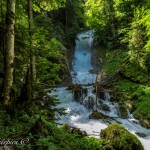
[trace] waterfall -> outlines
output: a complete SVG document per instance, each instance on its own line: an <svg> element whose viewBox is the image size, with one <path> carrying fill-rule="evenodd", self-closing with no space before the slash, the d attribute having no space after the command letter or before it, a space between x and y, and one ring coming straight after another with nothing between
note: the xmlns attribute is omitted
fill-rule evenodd
<svg viewBox="0 0 150 150"><path fill-rule="evenodd" d="M117 122L121 123L124 127L134 134L138 134L138 135L144 136L142 137L137 136L144 146L145 150L150 150L149 148L150 142L150 130L144 129L146 128L141 127L137 120L132 116L128 110L127 109L128 117L129 118L124 119L120 118L119 105L116 103L110 101L111 97L110 97L109 93L104 93L104 98L102 99L98 98L96 106L96 96L94 92L94 87L92 86L85 86L87 87L82 87L87 90L86 95L82 90L81 97L79 100L75 100L73 91L67 90L67 87L59 88L57 88L50 94L61 101L61 104L57 105L57 108L65 108L66 115L59 116L60 120L57 122L62 123L66 123L72 126L78 127L79 128L87 132L87 134L99 138L100 130L104 129L108 126L101 120L97 120L89 119L89 117L90 113L94 110L96 110L108 116L113 117L115 118L116 122ZM95 31L92 30L78 34L76 40L76 44L74 58L72 62L72 69L71 73L72 79L73 84L82 84L95 83L96 79L96 74L91 74L89 70L93 69L91 59L92 55L92 51L93 37L94 32ZM114 122L114 118L112 121L110 118L110 122Z"/></svg>
<svg viewBox="0 0 150 150"><path fill-rule="evenodd" d="M89 72L93 68L91 64L91 56L92 52L93 36L94 31L92 30L89 31L78 35L77 35L75 51L74 58L72 64L72 68L73 68L71 73L73 82L75 84L83 84L94 83L96 79L96 75Z"/></svg>

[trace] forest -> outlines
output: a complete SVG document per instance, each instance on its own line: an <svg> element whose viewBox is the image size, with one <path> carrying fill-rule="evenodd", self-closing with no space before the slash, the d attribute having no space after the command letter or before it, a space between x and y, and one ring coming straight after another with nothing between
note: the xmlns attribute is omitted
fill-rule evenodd
<svg viewBox="0 0 150 150"><path fill-rule="evenodd" d="M19 150L87 150L149 150L150 140L150 57L150 0L29 0L25 1L17 0L0 0L0 99L0 149ZM77 45L82 46L80 42L93 39L86 33L91 30L94 38L91 47L93 69L88 69L88 77L101 76L100 82L92 83L94 89L92 95L96 95L96 110L90 109L94 107L92 102L87 100L90 104L85 112L90 112L89 119L100 120L109 127L101 131L98 127L98 138L92 137L78 126L72 126L66 122L60 123L60 117L55 114L65 115L67 108L60 108L62 100L51 95L56 87L66 87L74 93L74 98L76 101L74 107L78 106L82 108L84 103L79 100L84 96L88 94L88 88L84 88L83 84L89 86L86 82L74 84L72 72L73 68L72 63L78 61L73 57L76 53ZM108 116L108 113L97 112L98 100L105 99L108 90L110 94L110 105L116 103L119 110L119 117ZM126 126L124 128L118 117L127 121L130 119L129 112L132 114L131 120L134 116L134 123L142 128L143 132L138 131L134 134L128 130ZM100 106L104 111L108 112L110 108L107 103L101 102ZM83 59L91 54L83 52ZM139 138L145 138L146 143L143 143ZM89 37L79 37L82 33ZM83 71L86 67L82 69L76 68L76 70ZM76 72L74 76L78 77Z"/></svg>

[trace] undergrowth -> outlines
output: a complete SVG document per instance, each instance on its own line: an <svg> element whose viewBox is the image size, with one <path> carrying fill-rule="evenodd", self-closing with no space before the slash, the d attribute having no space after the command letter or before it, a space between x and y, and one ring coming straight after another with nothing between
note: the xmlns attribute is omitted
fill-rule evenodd
<svg viewBox="0 0 150 150"><path fill-rule="evenodd" d="M112 88L117 92L112 93L111 97L113 101L117 101L117 102L126 104L126 102L130 103L130 108L127 107L129 106L126 106L133 114L137 119L139 119L141 124L145 127L150 128L150 82L147 73L147 71L140 67L136 62L132 61L129 60L129 64L124 67L119 73L119 78L115 83L114 82ZM120 50L117 50L107 51L104 66L104 70L106 74L106 76L110 76L110 75L115 73L124 63L127 58L128 58L128 54L127 51L119 49Z"/></svg>
<svg viewBox="0 0 150 150"><path fill-rule="evenodd" d="M47 115L41 113L40 107L33 107L28 110L29 113L28 113L24 111L20 112L20 113L17 118L15 118L11 117L4 112L0 112L0 141L4 142L0 144L0 147L9 146L7 145L11 146L16 150L22 150L26 149L31 150L37 149L38 150L77 150L101 150L103 146L106 142L103 140L92 138L86 136L82 136L77 133L71 133L58 126L56 123L48 118ZM8 144L4 141L8 141L8 140L13 141L18 141L18 143L16 144ZM22 143L22 140L26 142Z"/></svg>

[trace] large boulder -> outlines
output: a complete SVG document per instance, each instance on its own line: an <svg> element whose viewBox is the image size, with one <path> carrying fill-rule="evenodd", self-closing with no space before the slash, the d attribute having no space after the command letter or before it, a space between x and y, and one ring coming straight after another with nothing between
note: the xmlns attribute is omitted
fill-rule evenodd
<svg viewBox="0 0 150 150"><path fill-rule="evenodd" d="M132 134L128 131L122 126L116 123L114 123L112 124L105 129L103 130L101 130L100 137L108 142L104 147L105 150L109 150L107 149L114 150L144 150L143 146L142 145L135 135Z"/></svg>

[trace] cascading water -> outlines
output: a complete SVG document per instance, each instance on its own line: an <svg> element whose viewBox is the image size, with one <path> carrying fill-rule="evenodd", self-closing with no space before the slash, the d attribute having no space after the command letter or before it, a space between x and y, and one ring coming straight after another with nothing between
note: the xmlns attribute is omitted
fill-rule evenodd
<svg viewBox="0 0 150 150"><path fill-rule="evenodd" d="M87 132L87 134L99 138L99 134L100 130L105 128L108 126L101 120L97 120L89 119L89 116L91 112L91 110L97 110L102 113L106 115L114 118L112 121L110 118L110 122L114 122L115 119L115 121L120 123L125 127L131 132L134 134L136 133L144 137L138 137L144 146L145 150L150 150L150 130L144 129L146 128L141 127L137 120L133 118L133 117L128 110L128 119L123 119L119 118L120 114L119 113L119 107L117 103L114 103L110 102L110 97L109 93L104 93L104 99L98 99L97 102L97 106L96 103L96 96L93 91L95 89L91 86L85 86L87 87L82 87L87 90L86 94L82 92L81 98L82 100L75 100L75 97L72 91L68 90L67 91L67 87L59 88L55 88L57 89L50 94L59 99L60 99L61 103L56 107L61 108L65 108L66 115L59 116L60 118L59 123L66 123L72 126L75 126ZM71 71L72 78L72 82L75 84L84 84L95 83L96 79L96 75L90 73L90 70L93 69L91 61L92 50L93 36L94 31L90 29L90 31L79 34L76 39L76 46L75 50L74 59L72 62L72 73ZM102 105L108 106L108 110L104 110L102 109ZM80 103L76 102L80 101Z"/></svg>
<svg viewBox="0 0 150 150"><path fill-rule="evenodd" d="M83 84L94 83L96 79L96 75L89 72L93 68L91 64L91 49L93 41L93 30L91 30L91 31L79 34L77 37L76 42L76 46L75 50L74 59L72 63L72 65L73 71L71 72L72 76L72 82L75 84Z"/></svg>

